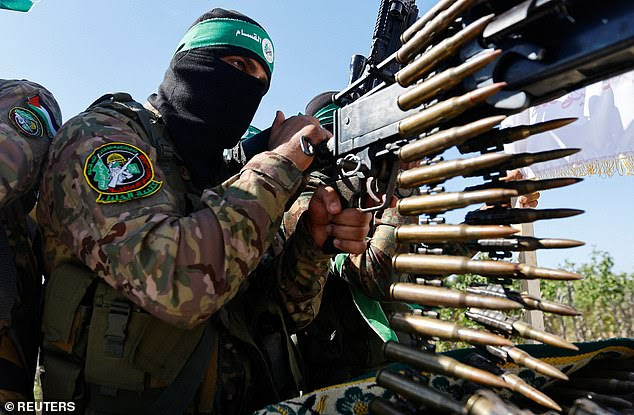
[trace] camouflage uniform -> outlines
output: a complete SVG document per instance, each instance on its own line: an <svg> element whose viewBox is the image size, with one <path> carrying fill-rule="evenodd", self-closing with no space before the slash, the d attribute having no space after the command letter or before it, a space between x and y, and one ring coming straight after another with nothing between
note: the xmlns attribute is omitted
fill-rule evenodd
<svg viewBox="0 0 634 415"><path fill-rule="evenodd" d="M3 259L10 261L11 273L3 266L0 287L0 403L8 400L31 399L39 339L39 307L41 284L41 268L34 251L35 223L28 215L35 202L38 181L42 163L46 156L49 144L61 122L61 113L53 96L43 87L32 82L21 80L0 80L0 223L7 238L10 252L2 252Z"/></svg>
<svg viewBox="0 0 634 415"><path fill-rule="evenodd" d="M276 362L281 362L297 381L299 376L287 334L309 323L317 309L329 259L314 244L301 219L293 234L279 233L284 208L302 181L302 174L290 160L270 151L254 157L239 173L215 188L195 189L167 138L160 144L128 116L110 108L92 108L67 122L51 148L49 163L43 178L37 215L44 239L45 265L49 280L45 295L43 321L46 377L43 384L45 400L81 399L89 395L89 407L103 397L130 398L121 409L108 409L112 414L145 411L166 386L171 386L209 329L214 334L205 362L210 360L200 394L208 402L197 410L207 413L220 402L224 412L243 413L296 392L296 383L289 387L284 376L276 375ZM125 304L122 347L117 349L117 339L112 334L120 305ZM152 130L163 130L158 116L152 112ZM280 343L290 350L291 357L279 351Z"/></svg>

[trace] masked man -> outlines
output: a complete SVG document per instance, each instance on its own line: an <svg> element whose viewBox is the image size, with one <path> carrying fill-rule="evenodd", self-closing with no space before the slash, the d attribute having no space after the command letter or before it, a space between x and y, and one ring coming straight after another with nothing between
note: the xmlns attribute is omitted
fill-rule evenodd
<svg viewBox="0 0 634 415"><path fill-rule="evenodd" d="M49 144L61 122L61 114L57 103L51 93L40 85L24 80L0 80L0 302L0 403L23 400L32 400L33 386L39 339L39 313L42 269L34 250L35 240L35 223L28 215L34 206L41 167L46 155Z"/></svg>
<svg viewBox="0 0 634 415"><path fill-rule="evenodd" d="M52 147L42 185L38 216L43 233L48 278L43 315L45 377L42 383L45 401L76 401L81 412L106 414L139 413L179 414L188 407L199 413L245 413L298 393L301 377L289 333L304 327L317 312L330 258L320 250L329 235L334 237L336 247L347 252L362 252L370 218L356 209L343 209L331 188L316 189L292 233L278 233L285 208L302 182L302 173L313 161L307 148L331 137L314 118L275 116L268 151L255 156L238 174L228 178L222 159L223 149L234 146L248 126L269 85L274 61L274 48L268 35L256 21L234 11L215 9L199 18L183 37L160 86L144 108L125 94L107 95L64 125Z"/></svg>

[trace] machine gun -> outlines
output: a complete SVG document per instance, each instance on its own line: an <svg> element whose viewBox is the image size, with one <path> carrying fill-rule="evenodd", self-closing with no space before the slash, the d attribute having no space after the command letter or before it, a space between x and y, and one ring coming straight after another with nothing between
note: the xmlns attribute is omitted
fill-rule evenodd
<svg viewBox="0 0 634 415"><path fill-rule="evenodd" d="M379 64L374 57L366 60L366 69L358 76L360 58L353 58L352 83L332 98L342 108L335 113L334 136L327 144L326 157L335 159L336 171L330 172L343 199L365 210L380 210L386 205L370 207L363 204L365 196L378 200L378 193L391 194L397 186L399 161L417 160L455 145L461 145L492 129L503 119L491 117L510 115L601 79L616 75L634 67L634 27L626 23L634 18L634 8L629 0L616 0L599 4L588 0L494 1L458 0L441 2L444 8L422 17L399 37L403 44L395 51L377 46L372 50L391 50L390 55ZM433 150L416 148L430 141L440 143Z"/></svg>

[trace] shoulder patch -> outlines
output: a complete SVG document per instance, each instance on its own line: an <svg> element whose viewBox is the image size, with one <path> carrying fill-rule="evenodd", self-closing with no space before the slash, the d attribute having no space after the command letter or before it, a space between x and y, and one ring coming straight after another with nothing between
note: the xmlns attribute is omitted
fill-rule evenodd
<svg viewBox="0 0 634 415"><path fill-rule="evenodd" d="M104 204L125 202L150 196L158 191L162 187L162 182L154 180L154 168L150 159L142 150L128 143L112 142L100 146L91 153L86 160L84 168L84 176L87 182L99 195L95 202Z"/></svg>
<svg viewBox="0 0 634 415"><path fill-rule="evenodd" d="M44 137L44 129L42 121L34 111L30 109L18 106L14 106L9 110L8 117L11 122L18 131L27 136L36 137Z"/></svg>

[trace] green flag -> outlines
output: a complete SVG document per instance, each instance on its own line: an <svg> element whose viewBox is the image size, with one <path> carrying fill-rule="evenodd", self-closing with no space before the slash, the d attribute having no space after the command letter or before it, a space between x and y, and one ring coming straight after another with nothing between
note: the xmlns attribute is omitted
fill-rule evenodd
<svg viewBox="0 0 634 415"><path fill-rule="evenodd" d="M33 0L0 0L0 9L5 9L23 12L28 12L33 4Z"/></svg>

